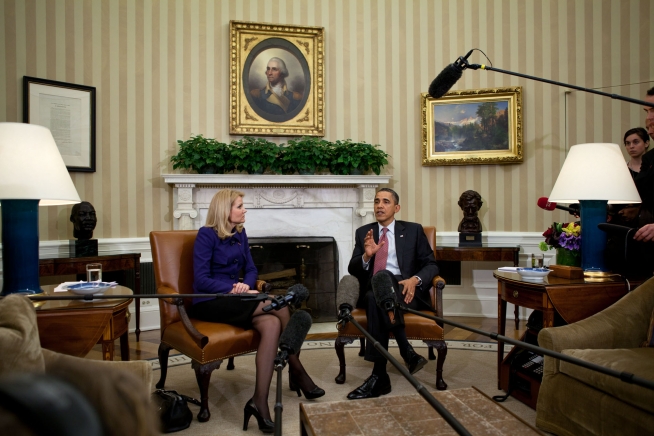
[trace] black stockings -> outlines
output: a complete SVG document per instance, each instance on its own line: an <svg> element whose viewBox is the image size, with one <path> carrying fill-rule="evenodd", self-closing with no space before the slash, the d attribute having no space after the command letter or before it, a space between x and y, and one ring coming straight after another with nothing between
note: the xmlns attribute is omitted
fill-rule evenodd
<svg viewBox="0 0 654 436"><path fill-rule="evenodd" d="M261 309L267 304L264 300L254 312L252 321L254 329L262 336L256 356L256 383L253 401L262 417L271 420L268 404L268 395L274 369L273 363L277 353L278 341L281 333L286 327L290 318L288 307L266 313ZM290 373L296 384L306 391L311 391L317 387L306 372L297 355L289 356Z"/></svg>

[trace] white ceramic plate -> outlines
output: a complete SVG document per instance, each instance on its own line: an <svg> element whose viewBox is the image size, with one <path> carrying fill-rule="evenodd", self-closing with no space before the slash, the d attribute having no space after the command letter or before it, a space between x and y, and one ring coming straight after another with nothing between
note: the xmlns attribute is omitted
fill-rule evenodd
<svg viewBox="0 0 654 436"><path fill-rule="evenodd" d="M552 271L547 268L517 268L517 272L523 279L538 280L542 280Z"/></svg>
<svg viewBox="0 0 654 436"><path fill-rule="evenodd" d="M104 282L91 282L89 283L80 283L67 286L68 290L73 293L79 295L102 295L109 288L115 284Z"/></svg>

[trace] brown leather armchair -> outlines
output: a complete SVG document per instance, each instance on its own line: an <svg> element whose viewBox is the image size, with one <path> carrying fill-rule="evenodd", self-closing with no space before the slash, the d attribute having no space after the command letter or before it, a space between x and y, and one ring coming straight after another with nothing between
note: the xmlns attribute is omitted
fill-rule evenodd
<svg viewBox="0 0 654 436"><path fill-rule="evenodd" d="M156 387L163 390L167 373L168 358L171 347L191 358L201 396L201 408L197 419L203 423L211 418L208 408L208 389L212 371L220 366L224 359L229 358L228 370L233 368L233 357L258 350L260 336L255 330L246 330L226 324L207 322L189 318L186 311L192 304L191 298L174 298L175 294L192 294L193 278L193 249L197 231L154 231L149 234L152 251L154 271L158 294L171 294L171 299L160 299L161 341L158 352L161 369L161 375ZM258 280L257 287L261 291L266 283Z"/></svg>
<svg viewBox="0 0 654 436"><path fill-rule="evenodd" d="M448 387L442 376L444 362L447 354L447 347L444 337L443 325L432 320L412 314L404 313L407 338L421 340L429 345L429 360L436 360L433 349L436 348L438 356L436 372L436 388L443 391ZM361 350L359 355L363 356L365 344L365 336L351 323L347 323L338 333L335 343L335 349L340 363L340 371L335 380L337 384L343 384L346 379L346 368L344 352L344 346L351 343L358 337L361 341ZM427 314L442 317L442 291L446 283L439 275L432 280L432 287L429 291L431 298L433 312L422 311ZM355 308L352 312L354 318L364 329L368 328L365 309ZM424 230L430 245L434 250L436 237L436 229L432 226L425 226Z"/></svg>

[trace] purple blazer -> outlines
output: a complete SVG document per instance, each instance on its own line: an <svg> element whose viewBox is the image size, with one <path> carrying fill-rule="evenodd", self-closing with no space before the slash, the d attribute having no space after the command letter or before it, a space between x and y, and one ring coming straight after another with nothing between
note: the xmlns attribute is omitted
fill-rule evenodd
<svg viewBox="0 0 654 436"><path fill-rule="evenodd" d="M228 293L233 289L233 284L238 282L241 270L244 270L244 282L254 289L258 273L251 255L245 229L240 233L236 232L232 237L224 240L219 239L213 228L207 227L200 227L195 241L193 254L194 276L193 293ZM193 304L211 299L209 298L193 298Z"/></svg>

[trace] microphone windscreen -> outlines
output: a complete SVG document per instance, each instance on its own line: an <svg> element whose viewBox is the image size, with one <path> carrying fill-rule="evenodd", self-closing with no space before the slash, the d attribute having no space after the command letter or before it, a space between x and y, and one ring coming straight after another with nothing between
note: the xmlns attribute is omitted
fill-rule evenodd
<svg viewBox="0 0 654 436"><path fill-rule="evenodd" d="M553 202L549 202L547 197L540 197L537 202L538 206L542 209L548 210L549 211L553 211L556 207L557 203Z"/></svg>
<svg viewBox="0 0 654 436"><path fill-rule="evenodd" d="M390 299L395 300L395 294L392 281L388 274L384 271L380 271L372 277L371 282L373 293L376 301L379 306L381 303Z"/></svg>
<svg viewBox="0 0 654 436"><path fill-rule="evenodd" d="M462 76L463 70L450 63L441 72L432 82L428 91L432 98L439 98L446 94Z"/></svg>
<svg viewBox="0 0 654 436"><path fill-rule="evenodd" d="M349 304L353 308L355 307L359 297L359 291L360 287L358 279L354 276L350 275L345 275L341 280L337 288L336 294L336 298L337 306L340 306L342 304Z"/></svg>
<svg viewBox="0 0 654 436"><path fill-rule="evenodd" d="M306 311L298 310L291 317L286 327L280 336L279 343L279 348L287 350L290 355L296 354L300 350L308 332L311 328L312 322L311 316Z"/></svg>
<svg viewBox="0 0 654 436"><path fill-rule="evenodd" d="M309 298L309 291L304 285L300 284L295 284L288 289L287 294L294 294L295 296L293 299L294 303L296 304L300 302L305 301Z"/></svg>

